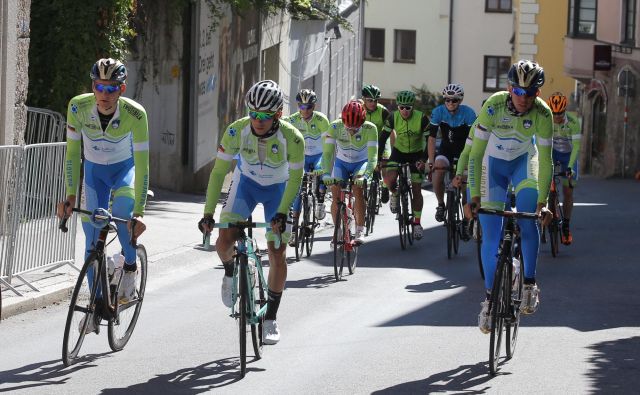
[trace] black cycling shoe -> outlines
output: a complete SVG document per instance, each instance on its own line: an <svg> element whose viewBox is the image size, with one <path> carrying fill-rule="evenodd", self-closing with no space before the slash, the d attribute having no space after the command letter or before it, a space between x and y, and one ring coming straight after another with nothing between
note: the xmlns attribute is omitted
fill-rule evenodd
<svg viewBox="0 0 640 395"><path fill-rule="evenodd" d="M466 242L470 240L471 238L469 230L469 222L466 218L464 219L463 219L461 223L460 236L462 240Z"/></svg>
<svg viewBox="0 0 640 395"><path fill-rule="evenodd" d="M443 222L445 219L445 206L443 205L438 205L438 208L437 206L436 211L435 218L437 222Z"/></svg>
<svg viewBox="0 0 640 395"><path fill-rule="evenodd" d="M385 204L388 203L389 199L389 189L383 187L381 191L381 203Z"/></svg>

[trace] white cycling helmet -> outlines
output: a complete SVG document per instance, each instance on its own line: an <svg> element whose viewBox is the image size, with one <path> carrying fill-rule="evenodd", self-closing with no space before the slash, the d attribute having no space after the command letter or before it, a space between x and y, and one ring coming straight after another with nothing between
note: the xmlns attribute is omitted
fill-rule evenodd
<svg viewBox="0 0 640 395"><path fill-rule="evenodd" d="M453 84L449 84L443 89L442 94L444 98L450 98L462 100L464 96L464 91L461 85L452 83Z"/></svg>
<svg viewBox="0 0 640 395"><path fill-rule="evenodd" d="M247 93L245 99L247 107L252 111L258 111L275 112L282 109L284 97L282 90L277 83L271 80L263 80L253 85Z"/></svg>

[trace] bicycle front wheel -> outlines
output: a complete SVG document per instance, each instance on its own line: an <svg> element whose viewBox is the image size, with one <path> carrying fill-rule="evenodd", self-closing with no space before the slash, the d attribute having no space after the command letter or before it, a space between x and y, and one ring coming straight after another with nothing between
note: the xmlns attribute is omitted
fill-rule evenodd
<svg viewBox="0 0 640 395"><path fill-rule="evenodd" d="M240 360L240 369L241 377L244 377L246 373L246 363L247 351L246 346L247 324L248 305L249 301L247 297L248 292L247 275L247 266L248 264L246 255L240 255L239 262L239 285L237 319L239 338Z"/></svg>
<svg viewBox="0 0 640 395"><path fill-rule="evenodd" d="M522 299L523 289L524 268L523 263L522 254L518 251L517 255L520 263L519 271L519 275L513 280L514 274L510 276L512 280L510 283L512 284L510 297L511 299L511 320L510 325L507 326L506 331L506 336L507 340L506 345L506 351L507 359L511 359L515 352L520 320L520 307Z"/></svg>
<svg viewBox="0 0 640 395"><path fill-rule="evenodd" d="M333 238L334 242L334 273L336 281L340 281L342 277L343 268L345 255L344 242L345 239L343 217L347 213L344 213L344 204L339 202L337 212Z"/></svg>
<svg viewBox="0 0 640 395"><path fill-rule="evenodd" d="M265 285L263 281L263 276L257 271L254 278L256 283L252 288L254 295L254 313L257 314L267 303L267 299ZM264 314L259 314L258 317L258 324L251 324L251 329L252 341L256 359L261 359L262 357L264 343L262 336L262 332L264 320ZM262 272L261 266L256 266L255 270Z"/></svg>
<svg viewBox="0 0 640 395"><path fill-rule="evenodd" d="M455 218L453 214L453 209L454 201L452 192L448 191L446 194L446 211L445 209L446 216L445 220L447 237L447 255L448 259L451 259L453 254L453 248L455 228Z"/></svg>
<svg viewBox="0 0 640 395"><path fill-rule="evenodd" d="M122 350L129 340L132 334L138 319L140 313L146 287L147 267L147 253L144 245L138 244L136 252L137 258L138 271L135 288L135 296L133 300L129 300L122 304L117 304L117 312L114 318L109 321L108 331L109 345L113 351L118 351Z"/></svg>
<svg viewBox="0 0 640 395"><path fill-rule="evenodd" d="M412 245L414 240L413 233L413 219L412 206L411 206L413 198L412 193L411 185L410 182L407 186L407 192L404 196L403 203L404 208L403 208L405 219L405 224L406 228L405 232L408 244Z"/></svg>
<svg viewBox="0 0 640 395"><path fill-rule="evenodd" d="M67 316L63 338L62 357L64 366L69 366L76 361L85 336L90 327L99 325L99 315L94 314L96 311L96 301L99 288L99 280L100 260L104 261L104 256L93 252L84 263L77 280L73 291Z"/></svg>
<svg viewBox="0 0 640 395"><path fill-rule="evenodd" d="M315 236L315 230L317 221L315 215L317 203L314 195L310 194L311 205L310 206L305 214L304 219L305 237L304 239L306 247L306 256L309 257L312 253Z"/></svg>
<svg viewBox="0 0 640 395"><path fill-rule="evenodd" d="M504 293L505 287L505 282L507 281L508 273L505 269L506 264L512 264L509 262L504 262L505 257L500 256L491 294L491 322L490 351L489 366L491 375L495 375L498 369L501 345L504 326L504 318L507 308L505 304L505 297Z"/></svg>
<svg viewBox="0 0 640 395"><path fill-rule="evenodd" d="M454 207L454 223L453 246L454 253L457 255L459 251L460 234L462 225L461 216L462 209L461 202L459 197L460 196L456 194L455 202Z"/></svg>

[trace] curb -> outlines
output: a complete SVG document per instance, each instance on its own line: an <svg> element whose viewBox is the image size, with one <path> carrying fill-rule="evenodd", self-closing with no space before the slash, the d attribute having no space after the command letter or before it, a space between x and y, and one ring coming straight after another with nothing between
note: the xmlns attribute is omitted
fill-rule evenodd
<svg viewBox="0 0 640 395"><path fill-rule="evenodd" d="M32 297L22 297L21 300L11 303L3 303L2 310L2 315L1 319L6 319L10 317L30 311L40 309L63 301L70 298L72 292L75 284L71 284L70 286L64 286L64 287L51 292L44 292L40 295ZM7 290L4 292L11 292Z"/></svg>

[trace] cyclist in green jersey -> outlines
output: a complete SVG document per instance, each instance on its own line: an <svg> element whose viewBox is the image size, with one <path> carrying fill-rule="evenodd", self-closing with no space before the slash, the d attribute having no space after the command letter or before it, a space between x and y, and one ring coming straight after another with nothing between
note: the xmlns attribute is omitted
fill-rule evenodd
<svg viewBox="0 0 640 395"><path fill-rule="evenodd" d="M283 117L284 120L289 122L301 132L305 140L305 158L304 171L314 177L317 177L317 189L314 193L317 201L316 208L315 217L320 220L324 219L325 215L324 197L326 188L322 182L321 178L322 170L321 162L323 145L323 140L329 129L329 121L325 115L319 111L315 111L315 107L317 100L317 95L313 90L307 89L302 89L296 96L299 111L288 117ZM296 230L301 204L301 200L298 194L294 201L292 211L292 220L294 224L294 233ZM295 238L291 237L289 241L289 246L295 246Z"/></svg>
<svg viewBox="0 0 640 395"><path fill-rule="evenodd" d="M271 221L272 227L267 233L267 242L270 267L268 281L268 301L263 328L263 340L265 344L276 344L280 339L280 331L275 319L287 277L286 244L290 235L286 225L288 211L301 185L304 161L304 139L301 133L288 122L281 120L284 95L278 84L270 80L264 80L253 85L246 94L245 101L249 111L248 116L235 121L227 127L217 151L216 161L210 176L203 219L199 222L204 232L211 232L214 221L213 217L225 176L229 172L234 155L240 154L239 165L235 168L227 199L223 205L220 221L226 223L246 220L252 213L259 202L263 205L266 219ZM216 251L224 266L224 273L221 290L222 301L225 306L231 307L234 263L234 244L237 239L237 229L220 229L216 245ZM282 241L277 249L275 242L279 234Z"/></svg>
<svg viewBox="0 0 640 395"><path fill-rule="evenodd" d="M146 111L140 104L122 96L126 90L127 69L123 63L115 59L105 58L97 61L92 67L90 74L93 93L82 94L70 99L67 117L66 200L58 204L58 214L60 218L71 215L71 210L76 204L76 195L80 178L80 165L84 167L84 205L87 210L108 209L111 201L112 215L126 219L136 218L133 234L135 240L146 228L142 220L146 204L149 169L149 137ZM117 230L125 261L119 297L124 300L135 298L135 285L138 273L136 250L131 244L131 220L127 225L117 224ZM83 215L81 219L86 240L85 259L89 256L97 241L102 225Z"/></svg>
<svg viewBox="0 0 640 395"><path fill-rule="evenodd" d="M392 151L389 159L389 163L411 163L411 179L413 194L412 206L414 217L413 232L414 238L418 240L422 238L423 229L420 223L420 219L423 205L423 199L421 191L421 185L424 177L423 173L426 161L428 157L427 146L429 119L425 114L413 108L415 103L415 94L411 91L400 91L395 98L398 105L398 110L393 112L388 121L387 126L382 132L382 136L379 140L378 155L382 155L387 140L392 132L396 135L395 141L392 141ZM389 204L392 213L396 213L398 208L397 181L398 170L389 168L384 181L392 193Z"/></svg>
<svg viewBox="0 0 640 395"><path fill-rule="evenodd" d="M385 129L391 114L386 107L378 102L378 100L381 96L381 91L376 85L365 85L362 89L361 95L363 100L366 111L366 120L373 123L376 127L380 138L384 129ZM391 153L391 144L390 139L388 139L381 157L379 157L379 164L385 164ZM384 181L381 186L381 202L386 204L389 200L389 191ZM386 169L380 170L382 175L386 174Z"/></svg>
<svg viewBox="0 0 640 395"><path fill-rule="evenodd" d="M567 102L566 96L559 92L555 92L549 98L547 102L553 113L553 150L552 154L554 163L559 162L561 167L560 171L564 172L562 192L563 192L563 210L564 218L562 222L562 243L569 246L572 242L572 235L570 229L570 221L573 205L573 192L578 176L578 158L580 150L581 134L581 127L576 117L571 114L566 112ZM569 179L571 179L571 186L569 186Z"/></svg>

